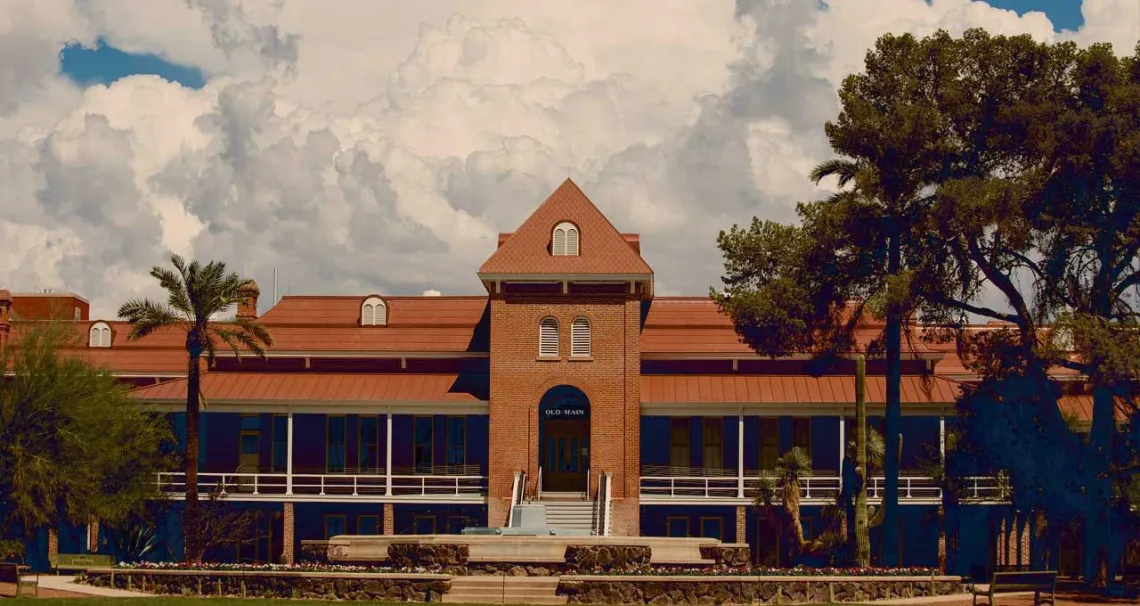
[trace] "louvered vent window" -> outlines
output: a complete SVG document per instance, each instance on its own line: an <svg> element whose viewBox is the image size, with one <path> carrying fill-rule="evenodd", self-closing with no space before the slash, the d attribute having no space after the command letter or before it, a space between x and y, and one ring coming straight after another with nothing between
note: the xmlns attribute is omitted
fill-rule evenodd
<svg viewBox="0 0 1140 606"><path fill-rule="evenodd" d="M553 233L552 244L552 254L556 256L579 256L579 233L577 227L572 224L564 221L556 226Z"/></svg>
<svg viewBox="0 0 1140 606"><path fill-rule="evenodd" d="M386 304L379 298L373 297L366 300L362 306L361 315L361 326L386 326Z"/></svg>
<svg viewBox="0 0 1140 606"><path fill-rule="evenodd" d="M586 318L576 318L572 324L572 339L571 356L586 357L591 356L591 346L590 323Z"/></svg>
<svg viewBox="0 0 1140 606"><path fill-rule="evenodd" d="M111 347L111 331L108 325L102 322L93 325L90 330L89 343L90 347L108 348Z"/></svg>
<svg viewBox="0 0 1140 606"><path fill-rule="evenodd" d="M545 357L557 357L559 348L558 327L557 319L547 317L543 319L540 324L540 332L539 355Z"/></svg>

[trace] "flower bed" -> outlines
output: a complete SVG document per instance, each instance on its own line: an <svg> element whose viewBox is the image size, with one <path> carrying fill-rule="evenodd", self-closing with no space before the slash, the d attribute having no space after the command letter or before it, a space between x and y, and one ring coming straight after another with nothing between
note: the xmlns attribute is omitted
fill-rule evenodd
<svg viewBox="0 0 1140 606"><path fill-rule="evenodd" d="M299 570L297 566L286 567L218 565L202 566L149 565L128 568L92 569L82 575L80 581L93 586L132 590L162 595L340 600L375 601L438 602L450 589L450 579L447 575Z"/></svg>
<svg viewBox="0 0 1140 606"><path fill-rule="evenodd" d="M794 576L787 574L765 576L659 575L632 575L562 576L556 594L567 597L570 604L789 604L861 602L885 599L923 597L961 593L964 589L960 577L873 576L869 575L845 576L838 575L808 576Z"/></svg>

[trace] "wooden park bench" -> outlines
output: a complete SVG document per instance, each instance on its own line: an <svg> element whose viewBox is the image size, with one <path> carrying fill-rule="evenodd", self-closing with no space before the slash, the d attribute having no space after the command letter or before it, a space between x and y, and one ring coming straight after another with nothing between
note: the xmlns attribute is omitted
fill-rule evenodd
<svg viewBox="0 0 1140 606"><path fill-rule="evenodd" d="M21 594L21 588L30 588L34 590L34 595L38 598L38 579L26 579L21 576L20 572L23 567L14 563L0 562L0 583L10 583L14 584L16 588L14 597L19 598Z"/></svg>
<svg viewBox="0 0 1140 606"><path fill-rule="evenodd" d="M49 556L49 562L51 567L58 575L61 570L76 571L83 571L90 568L107 567L113 566L115 562L113 556L104 554L57 554Z"/></svg>
<svg viewBox="0 0 1140 606"><path fill-rule="evenodd" d="M1021 592L1034 592L1034 605L1038 606L1043 603L1055 604L1054 597L1057 575L1057 571L1021 571L1017 572L995 572L987 589L971 588L973 596L973 604L976 606L978 596L988 597L990 606L994 606L995 595L1000 593Z"/></svg>

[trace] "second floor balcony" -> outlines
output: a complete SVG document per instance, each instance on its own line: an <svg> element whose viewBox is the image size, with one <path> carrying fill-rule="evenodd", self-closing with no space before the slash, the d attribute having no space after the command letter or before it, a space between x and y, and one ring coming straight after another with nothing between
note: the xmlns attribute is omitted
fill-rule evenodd
<svg viewBox="0 0 1140 606"><path fill-rule="evenodd" d="M736 470L642 465L640 481L640 500L644 505L659 504L751 504L760 493L762 478L773 483L776 478L775 472L754 470L739 474ZM994 475L957 478L957 499L964 503L1006 503L1010 500L1007 486ZM908 505L936 505L944 503L943 488L932 478L915 471L902 471L899 478L899 502ZM842 478L838 471L815 470L800 480L800 501L806 505L825 505L834 503L842 487ZM867 486L867 497L869 505L881 503L886 487L885 477L879 475L870 477Z"/></svg>

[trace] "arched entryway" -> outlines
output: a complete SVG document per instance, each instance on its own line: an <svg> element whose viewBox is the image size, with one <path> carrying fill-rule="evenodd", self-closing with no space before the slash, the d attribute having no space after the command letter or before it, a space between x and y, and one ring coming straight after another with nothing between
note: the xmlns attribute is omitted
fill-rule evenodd
<svg viewBox="0 0 1140 606"><path fill-rule="evenodd" d="M551 389L544 394L539 405L539 428L540 444L539 461L542 468L542 491L547 492L586 492L589 469L590 407L588 398L579 388L563 385Z"/></svg>

